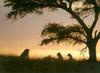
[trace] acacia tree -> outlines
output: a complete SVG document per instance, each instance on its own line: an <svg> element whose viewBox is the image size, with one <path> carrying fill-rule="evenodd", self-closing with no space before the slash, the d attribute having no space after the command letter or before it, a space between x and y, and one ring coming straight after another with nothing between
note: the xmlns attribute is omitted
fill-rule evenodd
<svg viewBox="0 0 100 73"><path fill-rule="evenodd" d="M5 3L5 7L10 7L11 9L10 13L8 13L8 17L11 18L16 18L18 16L22 17L29 13L33 13L33 12L41 14L42 13L44 8L47 8L55 10L59 9L57 8L62 9L69 13L73 18L77 20L77 22L81 25L79 26L74 26L64 27L60 25L55 25L57 24L50 25L50 24L45 27L42 33L42 35L49 35L49 39L50 39L52 40L48 42L50 42L55 41L55 42L62 41L61 39L66 40L64 41L69 40L71 40L72 39L77 42L81 42L85 44L86 44L87 48L88 46L89 52L89 57L90 55L89 60L92 61L96 61L96 46L98 42L98 41L100 38L100 32L96 30L94 30L95 27L98 20L99 16L100 9L99 0L5 0L4 3ZM88 24L84 21L85 18L89 16L89 14L90 14L93 13L94 17L94 19L92 23L91 25L90 23L90 27L86 25ZM80 36L72 36L72 33L76 34L76 33L80 33L81 35L78 34ZM41 42L43 43L47 43L47 40L45 39ZM83 5L80 7L78 7L77 4L80 3ZM48 31L50 27L50 29L53 29L49 31ZM58 36L57 38L53 38L56 36ZM84 36L84 39L81 37ZM95 34L92 33L95 32ZM52 34L55 33L54 35ZM46 29L47 27L47 31ZM59 40L57 41L55 40Z"/></svg>

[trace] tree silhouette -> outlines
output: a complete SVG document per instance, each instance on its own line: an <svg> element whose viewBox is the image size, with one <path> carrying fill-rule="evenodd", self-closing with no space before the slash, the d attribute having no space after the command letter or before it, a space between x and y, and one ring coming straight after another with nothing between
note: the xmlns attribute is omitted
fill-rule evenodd
<svg viewBox="0 0 100 73"><path fill-rule="evenodd" d="M98 41L100 38L100 32L96 30L94 30L95 27L99 17L100 7L100 1L98 0L5 0L4 3L5 3L5 7L10 7L11 9L10 13L8 13L8 17L11 18L16 18L18 16L22 17L26 15L27 13L31 13L34 12L40 14L42 13L44 8L48 8L50 9L57 10L59 8L64 10L70 14L74 18L78 21L81 26L82 30L84 30L84 32L85 34L83 34L82 35L83 31L79 30L79 29L78 27L79 32L81 32L82 36L85 36L85 39L81 38L81 35L73 36L71 34L69 35L66 31L69 30L64 28L66 27L59 26L57 24L56 26L52 28L53 29L57 28L55 27L59 28L59 30L51 31L52 32L56 33L56 32L58 33L58 31L61 33L58 34L56 35L59 35L59 38L53 38L56 34L54 35L53 35L50 33L51 34L49 39L48 41L51 42L55 40L53 39L57 39L55 41L59 42L63 38L64 41L72 39L75 41L76 41L76 43L80 42L85 43L89 50L89 61L94 61L95 63L96 59L96 46L98 42ZM84 19L90 15L92 12L94 16L94 19L92 23L91 25L90 23L90 27L86 25L88 24L86 23L85 23ZM68 28L71 29L70 33L75 31L70 28L74 28L74 30L76 26L70 27ZM47 45L47 41L48 40L45 40L41 43L46 42ZM83 6L77 6L77 4L81 4ZM95 34L92 33L95 32ZM63 31L65 32L62 32ZM49 36L49 33L48 34ZM66 36L65 34L66 33ZM67 35L68 34L68 37ZM64 38L65 37L67 38Z"/></svg>
<svg viewBox="0 0 100 73"><path fill-rule="evenodd" d="M62 42L67 41L74 44L80 43L78 44L86 43L86 35L84 31L80 25L76 25L70 26L70 25L65 27L65 26L58 24L54 23L50 23L46 25L45 25L44 29L42 31L41 36L45 38L43 39L41 45L46 44L53 42L57 42L58 43Z"/></svg>

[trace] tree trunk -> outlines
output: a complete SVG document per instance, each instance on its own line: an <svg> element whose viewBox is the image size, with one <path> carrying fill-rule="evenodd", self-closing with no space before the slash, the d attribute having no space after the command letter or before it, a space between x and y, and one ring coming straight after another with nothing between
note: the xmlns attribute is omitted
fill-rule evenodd
<svg viewBox="0 0 100 73"><path fill-rule="evenodd" d="M87 45L89 49L89 62L96 62L97 61L96 58L96 44L94 40L93 42L92 38Z"/></svg>
<svg viewBox="0 0 100 73"><path fill-rule="evenodd" d="M91 47L89 49L89 61L94 62L96 62L96 48L94 46L93 48L91 44Z"/></svg>

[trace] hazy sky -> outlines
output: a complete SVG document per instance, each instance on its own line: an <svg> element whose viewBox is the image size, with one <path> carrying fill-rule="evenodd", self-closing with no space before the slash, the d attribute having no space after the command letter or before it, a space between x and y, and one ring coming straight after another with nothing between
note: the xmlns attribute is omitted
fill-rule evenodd
<svg viewBox="0 0 100 73"><path fill-rule="evenodd" d="M40 47L39 45L41 40L40 33L43 28L43 26L49 22L55 22L65 24L63 25L71 24L76 21L72 19L70 19L70 15L62 10L51 12L52 11L47 11L43 14L41 15L33 14L29 14L23 18L21 19L17 19L16 21L10 20L12 19L7 19L7 17L6 16L9 11L9 9L8 8L4 8L3 4L3 0L0 0L0 53L5 53L9 52L20 53L17 51L24 49L24 48L28 48L32 49L31 53L34 49L34 53L37 55L40 52L47 53L48 55L52 53L56 54L54 53L62 50L59 50L59 48L64 49L64 50L70 48L70 46L65 45L67 44L55 45L51 45L53 44L46 46L42 46ZM89 17L91 18L88 18L87 23L91 23L90 22L93 18ZM100 20L99 19L97 28L100 29L99 24ZM46 51L49 49L51 51ZM41 49L41 51L39 50L37 49ZM10 50L7 50L8 49ZM44 50L45 49L47 50Z"/></svg>

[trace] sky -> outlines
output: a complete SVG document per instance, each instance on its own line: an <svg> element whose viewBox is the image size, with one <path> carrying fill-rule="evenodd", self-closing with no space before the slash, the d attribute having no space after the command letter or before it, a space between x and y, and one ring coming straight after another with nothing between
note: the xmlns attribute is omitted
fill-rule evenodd
<svg viewBox="0 0 100 73"><path fill-rule="evenodd" d="M26 15L24 18L20 18L14 21L15 20L9 19L6 17L7 13L11 10L9 8L5 8L3 2L3 0L0 0L0 54L15 54L20 55L25 48L29 48L30 50L30 55L36 57L51 55L56 56L57 51L62 53L62 55L67 56L65 55L69 52L73 54L74 56L75 54L79 55L80 49L82 47L78 46L80 45L74 46L64 43L57 45L58 44L53 44L41 46L39 45L41 41L42 38L40 37L41 31L43 28L43 26L50 22L52 23L54 22L59 23L65 25L74 24L72 23L77 22L73 19L70 19L70 15L66 12L60 9L57 11L53 11L52 13L49 9L49 11L44 10L46 11L41 15L34 14L34 13ZM94 18L90 17L85 21L89 24L93 19ZM98 20L98 25L97 23L96 29L100 30L99 24L100 20ZM72 48L74 51L73 53ZM99 49L99 44L98 47ZM73 49L74 47L75 49Z"/></svg>

